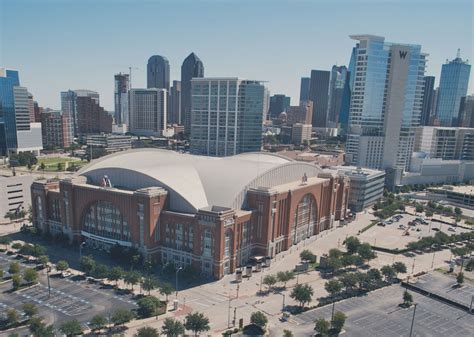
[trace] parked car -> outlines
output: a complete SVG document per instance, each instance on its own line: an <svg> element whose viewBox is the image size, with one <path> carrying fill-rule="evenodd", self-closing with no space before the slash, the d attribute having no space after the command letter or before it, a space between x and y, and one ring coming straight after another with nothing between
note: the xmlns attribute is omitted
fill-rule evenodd
<svg viewBox="0 0 474 337"><path fill-rule="evenodd" d="M456 232L456 229L452 227L450 227L449 226L448 231L452 232Z"/></svg>

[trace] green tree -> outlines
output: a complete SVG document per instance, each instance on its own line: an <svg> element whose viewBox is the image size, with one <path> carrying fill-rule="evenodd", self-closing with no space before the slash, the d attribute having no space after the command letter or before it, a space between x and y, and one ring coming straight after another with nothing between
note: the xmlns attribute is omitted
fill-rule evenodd
<svg viewBox="0 0 474 337"><path fill-rule="evenodd" d="M454 212L455 214L460 216L461 214L462 216L462 211L459 207L455 207L454 210Z"/></svg>
<svg viewBox="0 0 474 337"><path fill-rule="evenodd" d="M268 287L268 291L270 291L273 286L277 283L277 279L275 275L273 275L269 274L271 275L266 275L263 279L263 284L264 284Z"/></svg>
<svg viewBox="0 0 474 337"><path fill-rule="evenodd" d="M45 266L49 261L49 260L48 256L44 255L42 255L38 257L38 261L43 265Z"/></svg>
<svg viewBox="0 0 474 337"><path fill-rule="evenodd" d="M164 282L166 283L162 283L159 287L159 290L160 294L165 295L166 299L166 302L168 302L168 296L172 294L174 292L174 288L170 283Z"/></svg>
<svg viewBox="0 0 474 337"><path fill-rule="evenodd" d="M407 268L405 264L402 262L394 262L392 266L396 274L395 276L397 277L398 273L405 273L407 272Z"/></svg>
<svg viewBox="0 0 474 337"><path fill-rule="evenodd" d="M327 267L332 273L336 273L343 267L342 262L340 258L330 257L329 257L327 261Z"/></svg>
<svg viewBox="0 0 474 337"><path fill-rule="evenodd" d="M300 254L300 259L303 261L310 261L308 262L312 263L316 262L316 257L311 251L306 249L307 250L303 250Z"/></svg>
<svg viewBox="0 0 474 337"><path fill-rule="evenodd" d="M359 246L357 251L358 255L362 258L363 261L368 261L376 257L376 255L373 251L371 246L367 243L364 243Z"/></svg>
<svg viewBox="0 0 474 337"><path fill-rule="evenodd" d="M187 330L190 330L194 332L195 336L196 336L201 332L208 331L210 328L209 324L209 320L203 313L197 312L186 314L184 326Z"/></svg>
<svg viewBox="0 0 474 337"><path fill-rule="evenodd" d="M340 311L336 311L338 312L335 312L331 321L331 325L336 332L337 330L338 334L342 329L344 325L347 318L347 316L342 312Z"/></svg>
<svg viewBox="0 0 474 337"><path fill-rule="evenodd" d="M15 262L11 262L9 266L8 272L11 274L16 274L20 272L20 267L19 263L14 261Z"/></svg>
<svg viewBox="0 0 474 337"><path fill-rule="evenodd" d="M8 308L6 312L7 320L9 325L15 325L17 324L19 319L19 315L16 309L12 308Z"/></svg>
<svg viewBox="0 0 474 337"><path fill-rule="evenodd" d="M68 337L82 334L83 330L83 329L79 321L75 319L72 320L68 321L67 321L61 324L59 328L60 331Z"/></svg>
<svg viewBox="0 0 474 337"><path fill-rule="evenodd" d="M118 282L122 277L124 273L123 269L120 267L113 267L108 274L107 278L111 281L115 281L117 287L118 283Z"/></svg>
<svg viewBox="0 0 474 337"><path fill-rule="evenodd" d="M343 254L344 253L340 250L336 248L333 248L329 250L328 253L329 258L333 258L338 259L342 258Z"/></svg>
<svg viewBox="0 0 474 337"><path fill-rule="evenodd" d="M132 311L126 309L120 308L115 311L111 318L111 322L115 325L122 325L126 323L131 321L134 317L134 315Z"/></svg>
<svg viewBox="0 0 474 337"><path fill-rule="evenodd" d="M456 280L458 284L459 285L461 286L464 282L464 273L460 272L459 272L456 277Z"/></svg>
<svg viewBox="0 0 474 337"><path fill-rule="evenodd" d="M124 274L124 282L131 285L131 289L133 293L133 291L134 285L138 284L140 282L141 276L139 272L135 271L131 271Z"/></svg>
<svg viewBox="0 0 474 337"><path fill-rule="evenodd" d="M141 286L144 291L148 292L148 295L150 295L152 290L156 289L157 287L157 283L155 279L152 277L148 276L144 278L141 283Z"/></svg>
<svg viewBox="0 0 474 337"><path fill-rule="evenodd" d="M41 162L39 167L42 172L44 173L44 171L46 167L44 162Z"/></svg>
<svg viewBox="0 0 474 337"><path fill-rule="evenodd" d="M87 274L90 274L94 268L96 264L96 263L92 256L82 256L80 260L80 264L81 270Z"/></svg>
<svg viewBox="0 0 474 337"><path fill-rule="evenodd" d="M315 321L315 325L314 329L319 336L324 337L329 336L330 323L326 320L324 318L320 318Z"/></svg>
<svg viewBox="0 0 474 337"><path fill-rule="evenodd" d="M61 260L56 263L56 270L61 271L59 272L66 271L68 268L69 270L69 265L67 261L63 260Z"/></svg>
<svg viewBox="0 0 474 337"><path fill-rule="evenodd" d="M381 272L384 277L385 277L386 281L390 282L391 283L393 279L396 275L396 271L395 270L392 266L388 265L386 265L381 268Z"/></svg>
<svg viewBox="0 0 474 337"><path fill-rule="evenodd" d="M337 294L342 290L342 285L340 281L336 280L330 280L326 282L324 286L326 291L333 297Z"/></svg>
<svg viewBox="0 0 474 337"><path fill-rule="evenodd" d="M150 327L143 327L138 329L136 334L134 335L137 337L159 337L159 332L157 329Z"/></svg>
<svg viewBox="0 0 474 337"><path fill-rule="evenodd" d="M265 327L268 322L268 320L265 314L260 311L256 311L258 312L253 312L251 315L250 322L259 326L263 328L265 328Z"/></svg>
<svg viewBox="0 0 474 337"><path fill-rule="evenodd" d="M358 250L358 249L361 244L360 240L357 237L351 236L345 240L345 245L348 253L351 254L355 254Z"/></svg>
<svg viewBox="0 0 474 337"><path fill-rule="evenodd" d="M283 332L283 337L292 337L294 336L292 332L290 330L284 329Z"/></svg>
<svg viewBox="0 0 474 337"><path fill-rule="evenodd" d="M38 272L34 269L32 268L28 268L24 270L23 276L24 280L28 283L33 283L37 281L38 277Z"/></svg>
<svg viewBox="0 0 474 337"><path fill-rule="evenodd" d="M20 287L21 283L21 276L18 274L14 274L12 277L12 285L14 290L16 290Z"/></svg>
<svg viewBox="0 0 474 337"><path fill-rule="evenodd" d="M295 278L294 273L295 272L289 271L279 271L276 276L278 281L283 283L283 287L286 288L286 286L287 282Z"/></svg>
<svg viewBox="0 0 474 337"><path fill-rule="evenodd" d="M32 334L36 337L54 337L54 326L52 325L46 325L43 321L42 323L42 318L38 317L34 317L29 320L29 329Z"/></svg>
<svg viewBox="0 0 474 337"><path fill-rule="evenodd" d="M403 304L406 306L411 306L411 305L413 302L413 298L411 294L405 288L405 292L403 294Z"/></svg>
<svg viewBox="0 0 474 337"><path fill-rule="evenodd" d="M382 280L382 276L379 270L375 268L371 268L367 273L367 277L368 277L367 281L372 285L376 285Z"/></svg>
<svg viewBox="0 0 474 337"><path fill-rule="evenodd" d="M358 281L357 275L354 273L346 273L340 277L339 280L342 284L345 287L346 291L351 293L356 286Z"/></svg>
<svg viewBox="0 0 474 337"><path fill-rule="evenodd" d="M95 264L91 272L91 274L94 278L101 279L106 278L108 275L108 268L106 265L102 264Z"/></svg>
<svg viewBox="0 0 474 337"><path fill-rule="evenodd" d="M300 307L303 308L305 304L310 302L312 298L313 294L313 289L310 285L306 284L297 284L293 289L290 295L290 297L299 302Z"/></svg>
<svg viewBox="0 0 474 337"><path fill-rule="evenodd" d="M38 313L38 308L32 303L26 302L22 305L22 309L25 314L29 317L31 318L32 317Z"/></svg>
<svg viewBox="0 0 474 337"><path fill-rule="evenodd" d="M93 332L102 330L103 329L107 327L107 322L108 324L107 318L100 314L96 314L98 315L93 316L91 320L89 325L90 327Z"/></svg>
<svg viewBox="0 0 474 337"><path fill-rule="evenodd" d="M20 337L20 335L19 334L15 332L12 332L8 334L8 337Z"/></svg>
<svg viewBox="0 0 474 337"><path fill-rule="evenodd" d="M63 164L59 162L57 164L57 171L63 171Z"/></svg>
<svg viewBox="0 0 474 337"><path fill-rule="evenodd" d="M416 213L422 213L424 211L424 207L422 206L423 205L417 204L416 203L415 208Z"/></svg>
<svg viewBox="0 0 474 337"><path fill-rule="evenodd" d="M145 318L153 316L158 315L159 310L163 305L163 303L157 298L153 296L147 296L140 298L137 302L138 308L137 312L140 317Z"/></svg>
<svg viewBox="0 0 474 337"><path fill-rule="evenodd" d="M172 318L166 318L164 321L161 332L168 337L177 337L181 335L184 335L185 331L185 328L183 324L179 321Z"/></svg>

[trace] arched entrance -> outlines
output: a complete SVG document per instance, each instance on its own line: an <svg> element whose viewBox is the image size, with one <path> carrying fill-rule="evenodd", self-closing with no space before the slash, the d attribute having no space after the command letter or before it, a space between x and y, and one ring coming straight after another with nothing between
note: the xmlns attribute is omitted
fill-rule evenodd
<svg viewBox="0 0 474 337"><path fill-rule="evenodd" d="M294 214L294 218L292 230L292 238L293 244L296 244L311 236L313 232L314 227L317 222L317 206L315 198L312 194L308 193L301 199L298 205Z"/></svg>

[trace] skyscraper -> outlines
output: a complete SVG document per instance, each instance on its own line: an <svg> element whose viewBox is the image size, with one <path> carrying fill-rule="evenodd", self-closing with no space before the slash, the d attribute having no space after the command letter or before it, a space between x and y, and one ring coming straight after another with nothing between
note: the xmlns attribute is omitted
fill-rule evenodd
<svg viewBox="0 0 474 337"><path fill-rule="evenodd" d="M350 101L350 91L349 86L350 74L346 66L335 66L332 67L330 77L329 94L329 98L327 118L327 126L334 128L338 127L341 114L343 116L342 121L345 122L344 120L348 113Z"/></svg>
<svg viewBox="0 0 474 337"><path fill-rule="evenodd" d="M301 78L300 87L300 99L299 97L300 102L309 100L309 92L310 88L311 78L307 77L303 77Z"/></svg>
<svg viewBox="0 0 474 337"><path fill-rule="evenodd" d="M73 141L73 136L71 127L69 125L72 121L64 112L60 111L49 110L41 114L42 135L43 145L46 148L51 149L56 147L59 148L66 148L70 146Z"/></svg>
<svg viewBox="0 0 474 337"><path fill-rule="evenodd" d="M424 79L423 100L422 103L422 110L420 122L420 125L425 126L430 125L433 117L433 111L435 95L435 91L434 87L435 81L435 76L425 76Z"/></svg>
<svg viewBox="0 0 474 337"><path fill-rule="evenodd" d="M80 95L76 97L77 133L82 136L89 134L108 133L112 133L112 116L100 106L97 100L90 96L86 95Z"/></svg>
<svg viewBox="0 0 474 337"><path fill-rule="evenodd" d="M90 90L78 89L80 90L70 90L61 92L61 111L67 114L72 121L70 124L74 136L78 136L78 128L77 113L76 102L78 97L89 97L98 104L100 104L99 94L97 92Z"/></svg>
<svg viewBox="0 0 474 337"><path fill-rule="evenodd" d="M358 41L356 45L355 71L349 116L349 127L346 146L346 160L351 164L357 166L389 170L389 181L395 183L403 170L408 169L413 150L414 130L419 123L422 104L422 95L426 56L421 51L421 46L386 42L383 37L371 35L355 35L350 37Z"/></svg>
<svg viewBox="0 0 474 337"><path fill-rule="evenodd" d="M441 126L456 126L461 97L466 96L467 92L471 66L467 62L462 60L460 56L460 50L459 50L455 59L442 65L437 106L436 117Z"/></svg>
<svg viewBox="0 0 474 337"><path fill-rule="evenodd" d="M115 114L115 124L119 125L124 124L129 125L128 108L128 92L130 88L129 83L129 74L125 74L119 73L114 76L115 84L114 94Z"/></svg>
<svg viewBox="0 0 474 337"><path fill-rule="evenodd" d="M271 95L270 99L268 115L270 119L277 118L282 112L286 112L287 108L290 106L290 102L291 98L290 97L283 94L276 94L272 96Z"/></svg>
<svg viewBox="0 0 474 337"><path fill-rule="evenodd" d="M167 89L149 88L147 89L130 89L129 94L130 131L130 132L136 135L147 136L162 136L163 132L166 128L167 122L167 104L168 94L166 90Z"/></svg>
<svg viewBox="0 0 474 337"><path fill-rule="evenodd" d="M184 129L186 134L190 134L191 130L191 78L200 78L204 77L204 67L202 61L198 58L196 54L192 53L183 61L181 68L181 120L184 125Z"/></svg>
<svg viewBox="0 0 474 337"><path fill-rule="evenodd" d="M474 95L469 95L461 98L461 101L459 115L459 126L462 127L474 128Z"/></svg>
<svg viewBox="0 0 474 337"><path fill-rule="evenodd" d="M0 156L6 156L10 153L16 153L25 151L29 151L37 153L42 149L41 132L41 124L30 121L30 103L28 90L24 87L20 87L20 84L18 71L2 68L0 68Z"/></svg>
<svg viewBox="0 0 474 337"><path fill-rule="evenodd" d="M170 101L168 115L168 123L171 124L182 124L181 111L181 82L177 80L173 81L173 85L171 88Z"/></svg>
<svg viewBox="0 0 474 337"><path fill-rule="evenodd" d="M312 123L313 127L327 127L327 117L328 107L329 93L329 89L330 71L315 70L311 70L311 76L309 98L313 103L313 114Z"/></svg>
<svg viewBox="0 0 474 337"><path fill-rule="evenodd" d="M263 82L234 78L193 78L192 83L192 113L190 145L190 151L195 154L211 156L230 156L245 152L261 151L262 135L264 87Z"/></svg>
<svg viewBox="0 0 474 337"><path fill-rule="evenodd" d="M169 93L170 85L170 69L169 62L167 58L159 55L154 55L149 58L147 65L147 88L155 88L166 89Z"/></svg>

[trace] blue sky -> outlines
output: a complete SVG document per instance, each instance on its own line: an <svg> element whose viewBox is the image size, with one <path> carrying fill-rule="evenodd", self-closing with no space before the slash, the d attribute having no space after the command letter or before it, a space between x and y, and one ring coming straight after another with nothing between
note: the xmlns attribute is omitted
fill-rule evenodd
<svg viewBox="0 0 474 337"><path fill-rule="evenodd" d="M179 79L181 62L193 50L205 64L205 76L236 76L267 81L271 93L283 93L291 96L293 105L298 103L300 77L309 75L311 69L329 69L334 64L347 64L354 42L347 35L366 33L385 36L388 41L421 44L423 51L429 53L427 74L439 77L441 66L447 58L454 58L457 47L461 48L463 58L473 59L473 5L471 0L370 0L358 1L338 0L326 1L256 0L251 1L209 0L0 0L0 66L19 69L21 84L28 87L42 106L60 108L59 91L82 88L96 90L100 93L102 106L113 111L113 77L115 73L128 71L129 64L140 69L133 70L133 87L146 87L146 63L149 56L159 54L168 57L171 67L171 79ZM474 87L474 69L471 73L470 93Z"/></svg>

